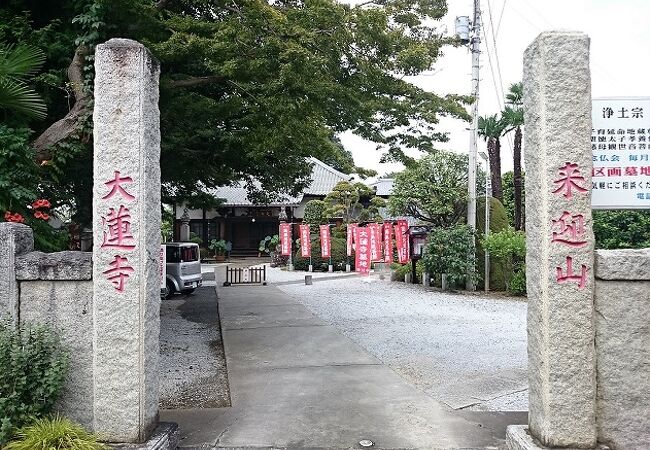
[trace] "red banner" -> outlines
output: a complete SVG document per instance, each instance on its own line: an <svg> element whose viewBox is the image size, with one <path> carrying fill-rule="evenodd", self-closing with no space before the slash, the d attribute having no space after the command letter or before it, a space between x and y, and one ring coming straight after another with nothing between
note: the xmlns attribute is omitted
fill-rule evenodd
<svg viewBox="0 0 650 450"><path fill-rule="evenodd" d="M370 268L370 235L368 227L355 227L355 270L363 274L369 274Z"/></svg>
<svg viewBox="0 0 650 450"><path fill-rule="evenodd" d="M301 257L306 258L311 256L311 244L310 229L308 224L302 224L299 226L300 230Z"/></svg>
<svg viewBox="0 0 650 450"><path fill-rule="evenodd" d="M287 256L291 255L291 243L292 237L291 224L285 223L281 223L279 232L281 251L282 256Z"/></svg>
<svg viewBox="0 0 650 450"><path fill-rule="evenodd" d="M353 223L347 225L347 256L351 256L354 246L354 240L355 230L358 225L359 224Z"/></svg>
<svg viewBox="0 0 650 450"><path fill-rule="evenodd" d="M393 262L393 252L392 229L392 224L386 221L383 225L384 252L384 262L389 263L389 264Z"/></svg>
<svg viewBox="0 0 650 450"><path fill-rule="evenodd" d="M322 258L330 258L331 256L330 226L328 225L320 225L320 230L321 252Z"/></svg>
<svg viewBox="0 0 650 450"><path fill-rule="evenodd" d="M381 225L374 223L368 225L370 232L370 241L371 259L373 262L382 260L382 240Z"/></svg>
<svg viewBox="0 0 650 450"><path fill-rule="evenodd" d="M398 259L399 263L404 264L408 262L410 258L409 251L409 246L408 223L404 220L399 220L395 226L395 236L398 255Z"/></svg>

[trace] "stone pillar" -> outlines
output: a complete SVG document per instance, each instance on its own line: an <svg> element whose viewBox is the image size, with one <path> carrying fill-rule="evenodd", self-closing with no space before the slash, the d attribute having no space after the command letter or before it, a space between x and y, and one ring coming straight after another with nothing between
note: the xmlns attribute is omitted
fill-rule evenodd
<svg viewBox="0 0 650 450"><path fill-rule="evenodd" d="M19 320L19 290L16 278L15 260L16 256L33 250L34 242L32 229L28 226L23 224L8 222L0 222L0 319L9 318L17 324Z"/></svg>
<svg viewBox="0 0 650 450"><path fill-rule="evenodd" d="M190 240L190 217L187 208L184 208L184 211L181 217L180 235L179 236L181 242L186 242Z"/></svg>
<svg viewBox="0 0 650 450"><path fill-rule="evenodd" d="M94 154L93 230L94 236L93 262L94 378L94 431L110 442L143 442L155 427L158 415L158 380L160 287L158 261L160 246L160 137L158 99L159 66L145 47L137 42L124 39L112 39L97 47L95 57Z"/></svg>
<svg viewBox="0 0 650 450"><path fill-rule="evenodd" d="M526 170L526 208L528 323L529 425L530 432L543 446L589 448L596 445L595 396L596 392L593 308L594 283L593 256L594 246L591 211L591 187L592 157L590 141L591 131L591 98L589 62L589 38L581 32L544 32L527 48L524 59L525 162Z"/></svg>

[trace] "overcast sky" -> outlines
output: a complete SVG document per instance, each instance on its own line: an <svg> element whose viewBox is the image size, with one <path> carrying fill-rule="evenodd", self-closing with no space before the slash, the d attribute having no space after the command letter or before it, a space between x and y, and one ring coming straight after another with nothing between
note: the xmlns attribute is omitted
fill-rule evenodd
<svg viewBox="0 0 650 450"><path fill-rule="evenodd" d="M587 33L591 39L592 93L594 97L633 96L650 96L650 28L647 23L650 12L650 0L546 0L542 2L531 0L481 0L485 35L481 37L481 62L479 115L487 115L499 112L502 107L502 89L507 91L509 84L522 80L522 53L541 31L556 29L575 30ZM443 57L438 60L433 71L411 79L415 84L439 94L452 93L469 94L471 89L471 56L467 48L445 48ZM381 174L401 168L395 164L379 164L380 154L372 143L367 142L347 132L341 138L346 148L352 151L356 165L377 170ZM449 132L450 141L438 147L460 152L467 152L469 145L468 123L449 119L440 122L440 130ZM455 16L472 15L472 0L448 0L449 14L440 22L450 33L454 32ZM501 158L504 172L512 169L511 140L504 139ZM479 151L485 150L485 142L479 141ZM498 54L500 77L495 59ZM492 34L493 28L496 39L495 47Z"/></svg>

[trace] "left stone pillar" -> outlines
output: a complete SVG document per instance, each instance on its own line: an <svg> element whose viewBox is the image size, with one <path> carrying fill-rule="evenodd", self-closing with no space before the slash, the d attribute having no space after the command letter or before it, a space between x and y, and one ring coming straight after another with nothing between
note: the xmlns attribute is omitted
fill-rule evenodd
<svg viewBox="0 0 650 450"><path fill-rule="evenodd" d="M146 48L138 42L124 39L113 39L96 47L95 62L93 230L94 410L94 431L110 442L143 442L156 426L158 415L158 382L160 286L158 260L160 245L160 134L158 100L159 65Z"/></svg>
<svg viewBox="0 0 650 450"><path fill-rule="evenodd" d="M15 257L20 254L32 251L34 246L34 241L32 229L28 226L23 224L7 222L0 222L0 320L10 318L14 323L18 323L19 319L19 294L18 283L16 279L15 266Z"/></svg>

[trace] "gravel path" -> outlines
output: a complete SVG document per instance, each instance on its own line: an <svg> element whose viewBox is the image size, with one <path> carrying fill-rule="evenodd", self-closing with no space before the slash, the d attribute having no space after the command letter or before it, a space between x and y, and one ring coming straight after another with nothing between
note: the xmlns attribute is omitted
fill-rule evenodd
<svg viewBox="0 0 650 450"><path fill-rule="evenodd" d="M281 290L301 301L315 314L335 326L364 348L428 394L455 409L498 410L527 410L526 302L518 299L441 293L402 283L381 281L374 277L322 281L311 286L296 284L278 286Z"/></svg>
<svg viewBox="0 0 650 450"><path fill-rule="evenodd" d="M209 408L230 406L229 389L214 288L204 287L198 289L194 295L175 295L171 299L162 301L161 308L160 361L160 408L165 409L196 408Z"/></svg>

